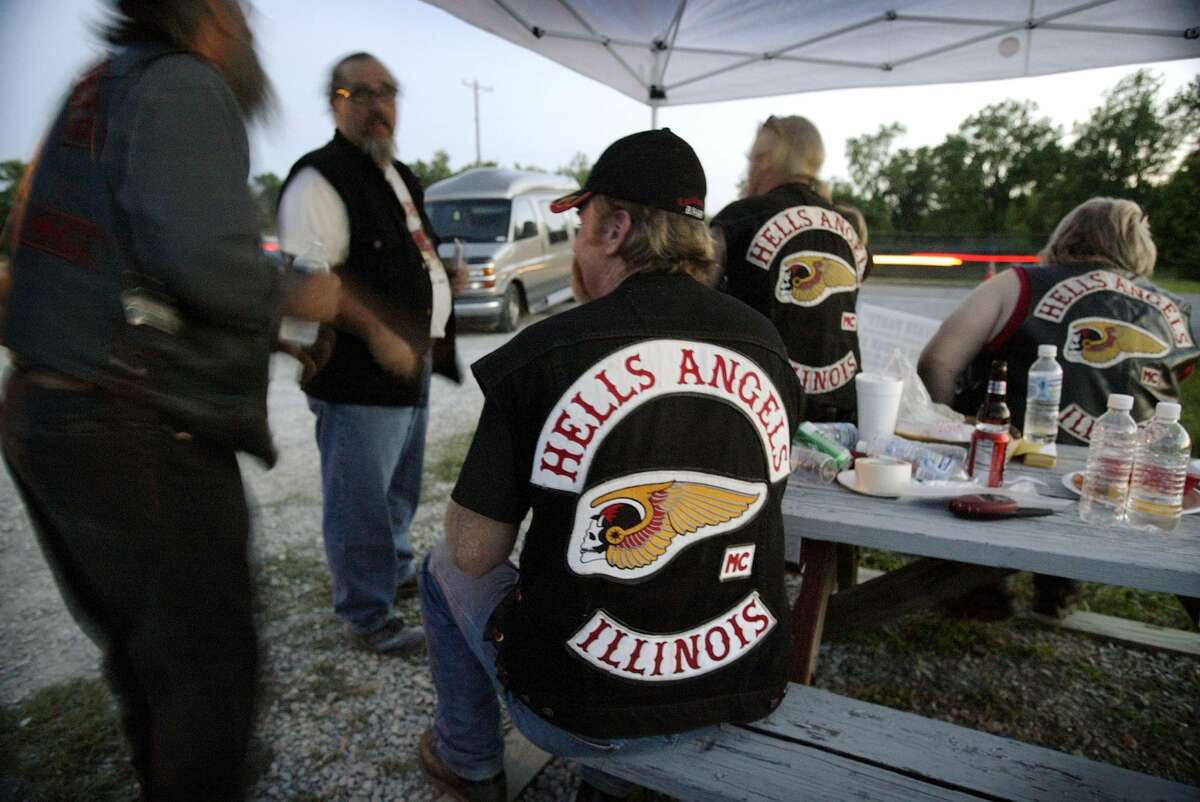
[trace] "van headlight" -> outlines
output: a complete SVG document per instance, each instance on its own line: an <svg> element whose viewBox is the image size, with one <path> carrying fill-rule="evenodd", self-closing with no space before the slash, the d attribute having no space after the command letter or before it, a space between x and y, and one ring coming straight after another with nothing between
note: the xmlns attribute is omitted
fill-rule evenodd
<svg viewBox="0 0 1200 802"><path fill-rule="evenodd" d="M495 274L496 272L494 264L490 262L482 265L473 266L469 269L470 289L486 289L496 287Z"/></svg>

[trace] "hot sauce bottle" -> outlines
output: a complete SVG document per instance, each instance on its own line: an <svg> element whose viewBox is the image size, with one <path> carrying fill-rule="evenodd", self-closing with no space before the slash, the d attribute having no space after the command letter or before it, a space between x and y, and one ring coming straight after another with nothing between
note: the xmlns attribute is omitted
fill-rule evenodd
<svg viewBox="0 0 1200 802"><path fill-rule="evenodd" d="M986 398L978 411L968 459L968 472L973 478L989 487L1002 487L1005 462L1010 441L1009 430L1011 414L1006 402L1007 382L1007 362L995 359L991 366Z"/></svg>

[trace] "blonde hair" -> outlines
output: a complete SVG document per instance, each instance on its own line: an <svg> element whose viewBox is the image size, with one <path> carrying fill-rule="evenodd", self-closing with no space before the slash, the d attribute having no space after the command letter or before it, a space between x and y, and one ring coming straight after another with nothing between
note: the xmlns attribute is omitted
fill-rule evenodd
<svg viewBox="0 0 1200 802"><path fill-rule="evenodd" d="M848 221L855 231L859 240L859 245L865 248L868 244L869 232L867 224L863 215L859 209L853 206L846 204L834 204L833 209Z"/></svg>
<svg viewBox="0 0 1200 802"><path fill-rule="evenodd" d="M1157 251L1141 208L1130 200L1096 196L1084 202L1067 214L1059 223L1039 256L1043 264L1064 264L1084 262L1099 263L1127 271L1138 276L1152 276L1156 260Z"/></svg>
<svg viewBox="0 0 1200 802"><path fill-rule="evenodd" d="M772 115L761 125L760 132L769 131L776 137L776 144L772 158L772 164L783 176L815 179L819 176L825 157L825 151L822 138L816 126L806 118L801 116L776 117Z"/></svg>
<svg viewBox="0 0 1200 802"><path fill-rule="evenodd" d="M594 206L597 223L601 227L606 226L617 211L625 211L631 218L630 231L618 255L633 272L685 273L697 280L710 285L714 282L718 268L715 259L714 243L708 226L705 221L631 202L596 194L588 203Z"/></svg>

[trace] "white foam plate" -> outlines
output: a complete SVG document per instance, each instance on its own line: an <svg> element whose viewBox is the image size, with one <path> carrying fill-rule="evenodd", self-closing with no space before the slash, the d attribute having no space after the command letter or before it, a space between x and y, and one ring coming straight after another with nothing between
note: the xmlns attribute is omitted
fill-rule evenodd
<svg viewBox="0 0 1200 802"><path fill-rule="evenodd" d="M1200 513L1200 492L1194 489L1184 495L1182 514L1186 515ZM1082 470L1062 475L1061 481L1064 487L1077 496L1081 494L1082 480ZM1076 484L1076 477L1081 477L1077 480L1080 484Z"/></svg>

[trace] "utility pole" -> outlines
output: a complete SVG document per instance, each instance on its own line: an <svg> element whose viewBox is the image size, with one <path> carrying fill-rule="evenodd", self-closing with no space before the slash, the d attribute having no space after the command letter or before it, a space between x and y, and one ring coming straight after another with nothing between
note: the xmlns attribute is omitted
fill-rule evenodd
<svg viewBox="0 0 1200 802"><path fill-rule="evenodd" d="M473 90L474 104L475 137L476 153L476 165L482 164L480 145L479 97L480 90L487 92L493 91L491 87L481 86L476 78L469 82L463 80L463 85Z"/></svg>

